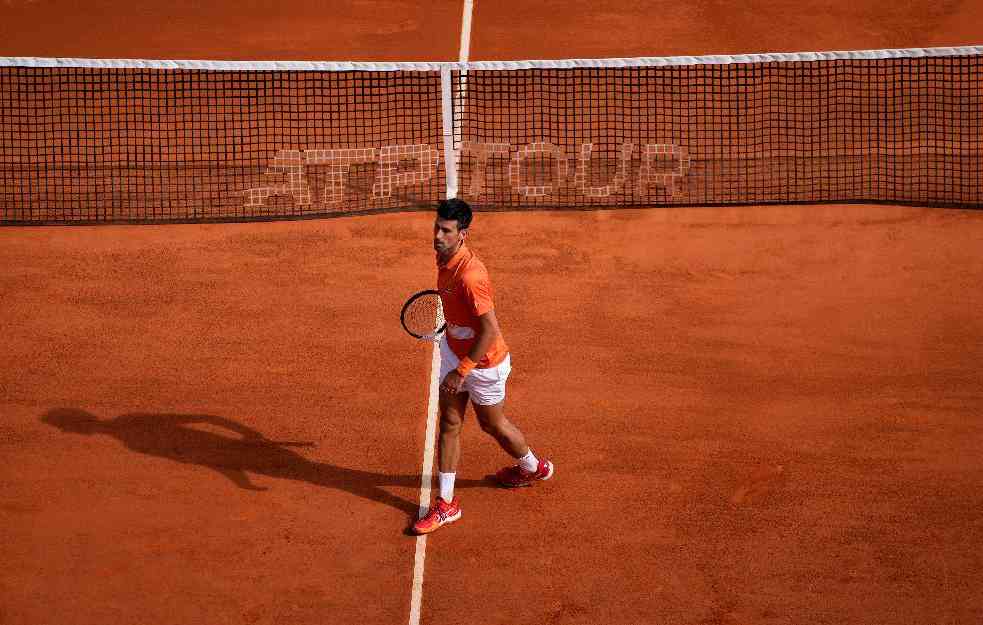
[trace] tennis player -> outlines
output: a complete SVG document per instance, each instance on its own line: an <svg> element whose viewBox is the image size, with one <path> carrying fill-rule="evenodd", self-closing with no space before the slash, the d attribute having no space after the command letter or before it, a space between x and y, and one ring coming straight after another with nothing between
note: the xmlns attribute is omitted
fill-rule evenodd
<svg viewBox="0 0 983 625"><path fill-rule="evenodd" d="M458 499L454 497L454 485L460 454L459 436L469 399L482 430L492 436L517 463L499 471L495 477L501 485L511 488L527 486L552 477L555 470L551 461L537 458L528 445L522 432L506 418L504 411L506 381L511 371L510 355L495 316L491 283L485 266L465 244L473 215L470 206L461 199L449 199L439 203L434 228L434 240L438 269L438 287L447 327L440 341L441 369L440 373L438 471L439 495L426 516L414 524L413 531L418 534L426 534L459 519L462 514Z"/></svg>

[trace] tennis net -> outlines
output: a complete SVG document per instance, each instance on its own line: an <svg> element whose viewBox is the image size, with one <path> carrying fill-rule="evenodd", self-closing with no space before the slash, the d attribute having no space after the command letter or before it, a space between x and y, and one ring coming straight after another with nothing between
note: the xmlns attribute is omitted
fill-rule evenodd
<svg viewBox="0 0 983 625"><path fill-rule="evenodd" d="M440 198L457 194L481 209L565 208L842 202L881 202L962 207L983 207L983 47L702 57L461 63L354 63L158 61L0 58L0 224L202 221L291 218L431 207Z"/></svg>

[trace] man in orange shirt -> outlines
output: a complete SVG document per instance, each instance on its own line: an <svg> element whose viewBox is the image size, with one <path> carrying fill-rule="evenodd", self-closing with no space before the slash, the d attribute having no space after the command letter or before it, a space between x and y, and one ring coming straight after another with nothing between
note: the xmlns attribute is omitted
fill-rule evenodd
<svg viewBox="0 0 983 625"><path fill-rule="evenodd" d="M439 411L440 421L438 456L438 474L440 493L427 515L413 525L416 534L429 533L461 518L461 508L453 493L456 470L460 455L460 433L469 397L482 430L496 438L496 442L519 463L499 471L495 476L504 487L530 486L537 481L550 479L555 471L550 460L538 460L527 444L524 435L504 414L505 386L511 367L509 351L499 329L494 310L491 283L485 266L465 244L472 217L470 206L460 199L449 199L439 203L434 228L434 246L437 256L439 292L447 327L440 341L441 358Z"/></svg>

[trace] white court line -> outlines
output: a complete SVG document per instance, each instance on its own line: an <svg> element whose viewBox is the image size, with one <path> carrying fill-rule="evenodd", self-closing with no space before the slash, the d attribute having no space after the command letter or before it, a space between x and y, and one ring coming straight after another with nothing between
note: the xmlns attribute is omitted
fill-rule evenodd
<svg viewBox="0 0 983 625"><path fill-rule="evenodd" d="M469 60L471 28L473 9L473 0L464 0L463 7L462 26L460 44L459 62L466 64Z"/></svg>
<svg viewBox="0 0 983 625"><path fill-rule="evenodd" d="M437 414L437 410L439 399L439 385L440 357L439 344L434 341L432 357L425 445L421 483L419 516L427 514L430 500ZM422 600L422 591L427 535L420 535L416 540L415 562L411 598L409 625L419 625Z"/></svg>
<svg viewBox="0 0 983 625"><path fill-rule="evenodd" d="M430 503L439 393L440 352L438 343L434 342L432 353L428 409L424 455L421 475L420 508L419 513L422 517L428 511ZM427 536L417 536L409 618L408 625L419 625L421 615ZM469 57L473 0L464 0L459 58L459 62L466 63ZM447 124L445 120L444 136L445 160L449 153L454 162L445 161L445 167L451 172L456 170L454 136L449 136ZM447 175L447 198L456 197L457 191L456 175ZM445 110L449 94L443 94ZM442 76L442 83L448 83L449 76Z"/></svg>

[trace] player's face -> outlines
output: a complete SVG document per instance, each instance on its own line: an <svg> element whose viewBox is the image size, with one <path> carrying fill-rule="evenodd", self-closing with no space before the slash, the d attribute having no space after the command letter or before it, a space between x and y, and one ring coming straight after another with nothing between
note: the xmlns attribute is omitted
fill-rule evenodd
<svg viewBox="0 0 983 625"><path fill-rule="evenodd" d="M466 231L459 231L457 220L445 220L437 218L434 224L434 238L433 245L438 254L444 257L448 256L456 252L466 235Z"/></svg>

